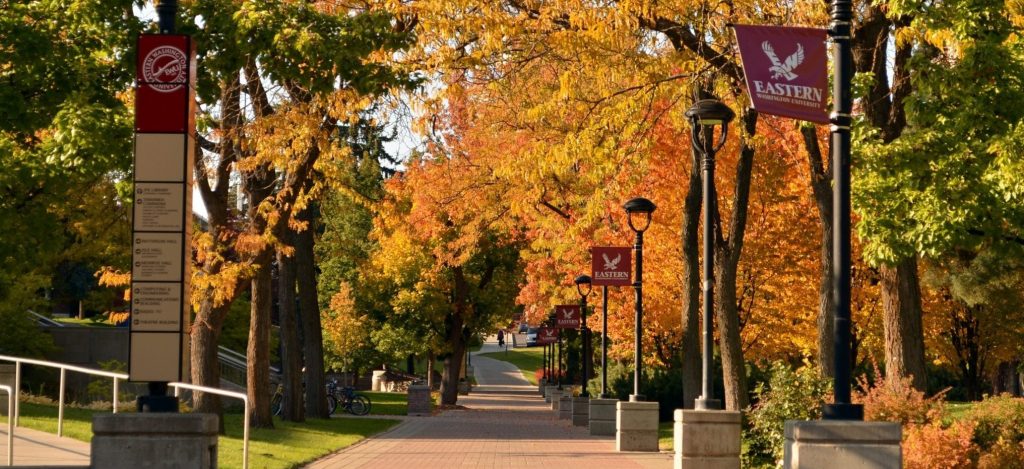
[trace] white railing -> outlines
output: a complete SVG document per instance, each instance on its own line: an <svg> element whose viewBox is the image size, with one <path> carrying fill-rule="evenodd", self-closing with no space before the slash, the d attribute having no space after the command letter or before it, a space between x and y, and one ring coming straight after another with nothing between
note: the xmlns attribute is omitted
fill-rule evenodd
<svg viewBox="0 0 1024 469"><path fill-rule="evenodd" d="M186 389L195 391L206 392L223 396L237 398L242 400L244 404L243 435L243 450L242 469L247 469L248 465L249 432L250 424L250 410L249 401L247 395L243 393L228 391L217 388L212 388L177 382L172 382L167 385L175 388L175 397L179 397L180 389Z"/></svg>
<svg viewBox="0 0 1024 469"><path fill-rule="evenodd" d="M17 393L21 386L21 368L23 363L60 369L58 421L57 435L62 437L63 429L64 406L66 377L66 371L69 370L86 374L113 378L113 386L112 407L113 413L117 413L119 402L119 380L128 380L128 374L98 370L54 362L0 355L0 360L15 363L14 402L13 414L8 416L15 426L19 425L20 411L20 401L17 397Z"/></svg>
<svg viewBox="0 0 1024 469"><path fill-rule="evenodd" d="M8 403L7 410L8 420L7 443L7 466L13 466L13 446L14 424L13 412L12 414L14 399L14 395L12 387L4 385L0 385L0 390L7 392L8 396Z"/></svg>

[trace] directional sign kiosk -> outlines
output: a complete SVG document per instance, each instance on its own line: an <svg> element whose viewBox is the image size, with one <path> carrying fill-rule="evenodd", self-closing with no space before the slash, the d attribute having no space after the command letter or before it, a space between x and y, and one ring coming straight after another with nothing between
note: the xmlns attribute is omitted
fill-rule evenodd
<svg viewBox="0 0 1024 469"><path fill-rule="evenodd" d="M191 219L192 167L194 147L194 104L195 62L194 43L185 34L140 35L137 44L136 95L135 102L135 155L129 380L151 382L151 396L140 397L139 410L158 411L177 411L177 404L166 399L166 382L184 380L189 376L188 337L190 310L188 296Z"/></svg>

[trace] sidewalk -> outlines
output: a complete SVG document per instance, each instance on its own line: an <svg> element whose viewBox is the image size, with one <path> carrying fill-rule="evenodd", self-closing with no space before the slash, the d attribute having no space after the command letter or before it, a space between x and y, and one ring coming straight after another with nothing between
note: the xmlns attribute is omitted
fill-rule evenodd
<svg viewBox="0 0 1024 469"><path fill-rule="evenodd" d="M471 360L478 385L469 396L460 396L458 402L466 410L450 410L431 417L411 417L391 430L305 466L312 469L393 468L399 469L438 468L467 468L510 469L526 467L649 469L672 467L672 453L620 453L615 451L614 437L590 437L585 427L572 427L568 421L556 419L555 414L513 365L474 354ZM498 351L496 343L490 341L479 353Z"/></svg>
<svg viewBox="0 0 1024 469"><path fill-rule="evenodd" d="M69 438L60 438L53 434L38 431L17 426L14 431L14 466L67 466L88 467L90 463L90 444ZM0 428L0 466L6 465L7 449L7 425L3 424Z"/></svg>

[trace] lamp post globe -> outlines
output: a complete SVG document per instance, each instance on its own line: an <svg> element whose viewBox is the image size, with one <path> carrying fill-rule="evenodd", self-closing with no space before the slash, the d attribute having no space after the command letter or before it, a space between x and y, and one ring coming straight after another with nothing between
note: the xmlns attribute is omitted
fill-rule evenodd
<svg viewBox="0 0 1024 469"><path fill-rule="evenodd" d="M723 147L728 133L728 125L736 115L728 106L716 99L701 99L685 112L685 116L690 120L692 129L691 138L693 149L702 155L703 229L703 263L702 286L703 322L702 378L702 395L696 399L694 407L699 410L714 410L722 408L721 401L713 397L711 373L713 344L713 322L714 262L712 213L715 209L716 197L714 183L715 153ZM718 141L714 143L714 129L716 125L722 127Z"/></svg>
<svg viewBox="0 0 1024 469"><path fill-rule="evenodd" d="M624 204L629 226L636 234L634 247L635 267L635 274L633 286L635 291L635 304L634 385L634 391L628 399L632 402L639 402L644 400L644 396L640 393L642 370L642 324L643 310L642 297L642 259L643 233L649 228L653 212L657 208L655 204L646 198L635 198L628 201Z"/></svg>
<svg viewBox="0 0 1024 469"><path fill-rule="evenodd" d="M589 392L587 388L589 379L588 364L590 357L590 349L589 330L587 326L587 298L592 291L592 280L590 276L584 275L580 275L573 279L581 299L581 323L580 327L581 341L581 369L582 382L581 397L590 397Z"/></svg>

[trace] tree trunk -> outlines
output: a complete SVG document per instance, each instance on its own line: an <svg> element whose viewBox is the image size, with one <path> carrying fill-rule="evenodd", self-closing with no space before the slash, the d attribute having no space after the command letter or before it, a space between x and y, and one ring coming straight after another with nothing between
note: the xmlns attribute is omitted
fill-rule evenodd
<svg viewBox="0 0 1024 469"><path fill-rule="evenodd" d="M724 401L726 410L745 410L749 402L747 388L747 380L740 333L738 310L736 300L736 278L737 266L728 261L726 250L716 251L715 276L721 282L716 282L715 297L715 307L719 338L725 391Z"/></svg>
<svg viewBox="0 0 1024 469"><path fill-rule="evenodd" d="M803 126L801 131L807 153L811 187L819 218L821 229L819 285L819 306L817 322L817 357L821 375L830 378L834 376L834 323L835 307L833 295L833 236L832 177L831 158L823 158L815 128L811 126Z"/></svg>
<svg viewBox="0 0 1024 469"><path fill-rule="evenodd" d="M694 408L694 400L700 396L702 382L700 325L700 278L698 233L702 195L700 164L701 157L697 151L690 151L692 160L687 194L684 203L682 221L681 236L683 268L682 336L682 352L683 408L688 409Z"/></svg>
<svg viewBox="0 0 1024 469"><path fill-rule="evenodd" d="M434 377L433 379L434 371L434 363L436 358L433 351L429 351L427 357L427 383L428 389L432 392L434 388Z"/></svg>
<svg viewBox="0 0 1024 469"><path fill-rule="evenodd" d="M883 266L880 270L880 282L883 307L883 316L885 343L885 361L887 382L894 383L896 379L912 377L912 385L916 390L926 391L926 384L920 288L918 282L916 258L910 258L902 261L895 266Z"/></svg>
<svg viewBox="0 0 1024 469"><path fill-rule="evenodd" d="M715 241L716 313L719 329L720 351L722 359L726 410L744 410L749 403L746 372L741 340L736 290L737 274L744 240L754 153L754 149L746 139L756 134L757 112L748 109L741 117L739 124L743 125L745 138L740 143L740 155L737 165L728 240L724 239L719 209L717 203L712 208L716 237ZM713 194L713 200L717 201L717 194Z"/></svg>
<svg viewBox="0 0 1024 469"><path fill-rule="evenodd" d="M470 312L470 306L468 302L469 286L463 272L462 267L452 267L453 279L453 292L452 311L446 323L446 342L449 348L450 355L445 359L441 387L441 405L456 405L458 397L458 389L460 373L468 339L465 333L465 325Z"/></svg>
<svg viewBox="0 0 1024 469"><path fill-rule="evenodd" d="M445 359L442 371L442 379L440 392L442 405L456 405L458 397L458 389L462 365L466 350L466 342L462 337L461 331L457 339L449 337L449 344L451 348L451 352Z"/></svg>
<svg viewBox="0 0 1024 469"><path fill-rule="evenodd" d="M247 352L248 371L247 376L247 391L251 407L250 418L251 426L257 428L273 428L270 405L269 353L272 301L272 278L270 268L270 253L268 252L255 260L259 269L252 280L250 325Z"/></svg>
<svg viewBox="0 0 1024 469"><path fill-rule="evenodd" d="M307 228L295 234L296 254L296 269L298 288L299 305L302 325L303 351L305 370L305 403L307 416L318 418L329 418L325 390L325 376L322 326L318 298L314 249L315 205L311 204L297 215L297 219L308 223Z"/></svg>
<svg viewBox="0 0 1024 469"><path fill-rule="evenodd" d="M225 319L230 308L230 304L226 304L216 308L213 305L213 295L205 295L202 299L190 332L191 352L190 360L191 364L191 382L196 385L215 388L220 388L220 368L218 356L218 347L219 339ZM193 396L193 411L199 413L209 413L217 415L219 420L219 433L224 434L223 413L220 396L211 393L195 392Z"/></svg>
<svg viewBox="0 0 1024 469"><path fill-rule="evenodd" d="M304 401L302 387L302 348L298 333L298 318L295 303L296 271L295 256L289 257L278 251L277 258L279 280L278 293L278 312L279 316L283 389L282 420L301 422L305 420ZM294 244L294 233L290 230L286 230L283 242L288 245Z"/></svg>

